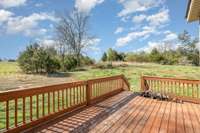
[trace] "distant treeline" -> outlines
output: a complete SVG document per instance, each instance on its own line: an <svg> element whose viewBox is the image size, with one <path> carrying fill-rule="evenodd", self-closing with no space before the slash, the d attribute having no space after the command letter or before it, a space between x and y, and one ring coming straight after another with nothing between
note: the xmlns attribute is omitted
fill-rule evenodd
<svg viewBox="0 0 200 133"><path fill-rule="evenodd" d="M176 47L177 48L172 48L169 41L165 46L165 44L161 47L156 47L154 48L150 51L137 52L121 53L117 52L117 51L110 48L107 52L104 53L101 59L103 61L119 61L138 62L152 62L161 64L176 65L174 64L188 65L192 65L199 66L199 51L196 45L198 43L197 39L192 39L190 35L189 35L187 31L185 31L179 35L178 38L178 43L181 44Z"/></svg>
<svg viewBox="0 0 200 133"><path fill-rule="evenodd" d="M0 62L4 61L7 62L16 62L16 60L14 59L1 59L0 57Z"/></svg>

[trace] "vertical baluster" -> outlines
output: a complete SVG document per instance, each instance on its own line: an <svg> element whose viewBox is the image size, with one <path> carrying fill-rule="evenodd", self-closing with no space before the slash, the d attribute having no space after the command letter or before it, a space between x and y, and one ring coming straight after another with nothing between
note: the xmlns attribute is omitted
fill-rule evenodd
<svg viewBox="0 0 200 133"><path fill-rule="evenodd" d="M42 114L44 117L45 113L45 103L44 99L45 101L44 92L42 95Z"/></svg>
<svg viewBox="0 0 200 133"><path fill-rule="evenodd" d="M97 96L100 96L99 89L99 81L97 84Z"/></svg>
<svg viewBox="0 0 200 133"><path fill-rule="evenodd" d="M76 104L78 104L79 94L78 96L79 92L78 94L79 90L78 92L78 86L76 86Z"/></svg>
<svg viewBox="0 0 200 133"><path fill-rule="evenodd" d="M86 84L83 88L83 103L85 101L86 97Z"/></svg>
<svg viewBox="0 0 200 133"><path fill-rule="evenodd" d="M66 108L68 108L68 87L66 90Z"/></svg>
<svg viewBox="0 0 200 133"><path fill-rule="evenodd" d="M168 90L167 94L171 93L170 83L172 82L168 81L167 82L167 92Z"/></svg>
<svg viewBox="0 0 200 133"><path fill-rule="evenodd" d="M93 89L93 97L96 97L96 83L94 83L92 89L93 87L92 91Z"/></svg>
<svg viewBox="0 0 200 133"><path fill-rule="evenodd" d="M184 83L184 96L189 96L188 85L187 83Z"/></svg>
<svg viewBox="0 0 200 133"><path fill-rule="evenodd" d="M75 92L76 94L75 89L77 87L73 87L73 107L76 103L75 102L75 97L76 99Z"/></svg>
<svg viewBox="0 0 200 133"><path fill-rule="evenodd" d="M191 84L192 90L192 96L194 99L194 88L193 83Z"/></svg>
<svg viewBox="0 0 200 133"><path fill-rule="evenodd" d="M171 81L171 87L170 85L171 91L171 93L174 94L174 81Z"/></svg>
<svg viewBox="0 0 200 133"><path fill-rule="evenodd" d="M80 86L80 103L83 103L83 86Z"/></svg>
<svg viewBox="0 0 200 133"><path fill-rule="evenodd" d="M77 103L77 86L75 86L74 89L74 105L78 104Z"/></svg>
<svg viewBox="0 0 200 133"><path fill-rule="evenodd" d="M72 97L71 94L72 96L71 92L72 94L72 91L70 87L69 90L69 98L70 108L72 105L72 99L71 101Z"/></svg>
<svg viewBox="0 0 200 133"><path fill-rule="evenodd" d="M30 96L30 121L32 121L32 96Z"/></svg>
<svg viewBox="0 0 200 133"><path fill-rule="evenodd" d="M183 83L183 89L182 93L183 91L183 96L187 96L185 95L189 96L187 94L188 89L188 85L187 83L185 87L185 83ZM186 93L185 94L185 92L186 92Z"/></svg>
<svg viewBox="0 0 200 133"><path fill-rule="evenodd" d="M8 131L9 127L9 101L6 101L6 128Z"/></svg>
<svg viewBox="0 0 200 133"><path fill-rule="evenodd" d="M62 91L62 109L64 109L64 88Z"/></svg>
<svg viewBox="0 0 200 133"><path fill-rule="evenodd" d="M38 119L39 117L39 95L37 95L36 98L36 113Z"/></svg>
<svg viewBox="0 0 200 133"><path fill-rule="evenodd" d="M15 127L19 126L18 125L18 99L15 99Z"/></svg>
<svg viewBox="0 0 200 133"><path fill-rule="evenodd" d="M59 112L60 108L60 91L58 89L57 93L58 95L57 100L58 104L57 109Z"/></svg>
<svg viewBox="0 0 200 133"><path fill-rule="evenodd" d="M180 85L181 87L180 82L179 80L178 83L178 88L176 88L176 93L174 94L178 95L177 89L178 90L180 90Z"/></svg>
<svg viewBox="0 0 200 133"><path fill-rule="evenodd" d="M55 112L55 91L53 91L53 112Z"/></svg>
<svg viewBox="0 0 200 133"><path fill-rule="evenodd" d="M81 92L82 88L82 85L80 85L79 88L79 103L82 103L82 92L81 94L82 90Z"/></svg>
<svg viewBox="0 0 200 133"><path fill-rule="evenodd" d="M197 98L200 98L199 95L200 91L199 93L199 84L196 84L197 92Z"/></svg>
<svg viewBox="0 0 200 133"><path fill-rule="evenodd" d="M25 101L25 97L23 97L23 124L27 123L26 122L26 118L25 120L26 115L25 112L25 106L26 108L25 104L26 106Z"/></svg>
<svg viewBox="0 0 200 133"><path fill-rule="evenodd" d="M100 96L101 95L100 86L100 81L98 84L98 95Z"/></svg>
<svg viewBox="0 0 200 133"><path fill-rule="evenodd" d="M50 92L48 92L48 114L50 114Z"/></svg>

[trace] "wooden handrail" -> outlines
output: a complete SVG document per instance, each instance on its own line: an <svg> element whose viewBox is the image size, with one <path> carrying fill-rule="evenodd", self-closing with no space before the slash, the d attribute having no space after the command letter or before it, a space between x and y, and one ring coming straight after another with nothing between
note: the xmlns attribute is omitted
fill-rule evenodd
<svg viewBox="0 0 200 133"><path fill-rule="evenodd" d="M141 91L145 91L149 90L153 92L158 93L174 98L197 103L200 103L200 80L179 79L173 78L154 77L149 76L142 76L141 79Z"/></svg>
<svg viewBox="0 0 200 133"><path fill-rule="evenodd" d="M70 111L76 109L89 105L104 99L121 91L129 89L129 84L124 75L118 75L116 76L106 77L81 81L74 82L48 86L43 87L39 87L27 89L22 89L6 91L0 92L0 109L2 110L0 113L1 120L5 118L5 122L0 121L0 131L7 132L19 132L38 124L51 119L59 116L59 115ZM11 117L11 114L14 115L14 117ZM21 113L19 116L19 112Z"/></svg>

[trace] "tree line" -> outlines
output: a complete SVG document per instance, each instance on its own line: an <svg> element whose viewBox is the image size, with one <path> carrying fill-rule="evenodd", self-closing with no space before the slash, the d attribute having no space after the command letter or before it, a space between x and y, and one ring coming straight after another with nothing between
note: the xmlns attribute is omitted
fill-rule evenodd
<svg viewBox="0 0 200 133"><path fill-rule="evenodd" d="M199 51L196 45L198 42L198 40L191 37L187 31L182 32L184 33L179 34L178 39L178 43L181 44L176 47L178 48L172 48L169 42L160 47L153 48L150 52L141 51L143 52L132 52L126 53L120 52L122 53L117 52L117 51L110 48L107 52L104 52L102 57L101 60L104 61L119 61L138 62L152 62L161 64L172 65L192 65L199 66Z"/></svg>

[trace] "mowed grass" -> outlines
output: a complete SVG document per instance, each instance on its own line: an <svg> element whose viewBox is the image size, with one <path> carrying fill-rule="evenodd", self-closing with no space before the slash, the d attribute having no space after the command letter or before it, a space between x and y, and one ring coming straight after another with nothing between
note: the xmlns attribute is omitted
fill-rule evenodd
<svg viewBox="0 0 200 133"><path fill-rule="evenodd" d="M0 62L0 77L3 76L12 75L13 74L17 74L21 73L21 69L19 67L17 62Z"/></svg>

